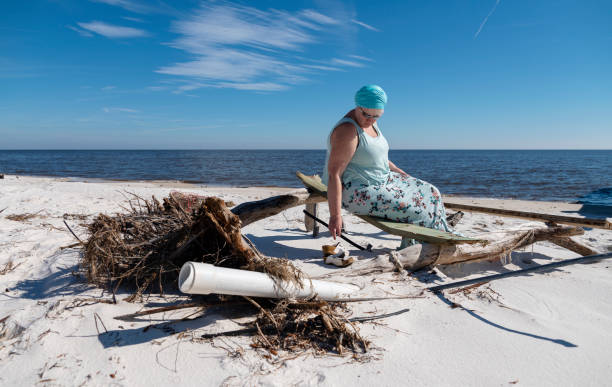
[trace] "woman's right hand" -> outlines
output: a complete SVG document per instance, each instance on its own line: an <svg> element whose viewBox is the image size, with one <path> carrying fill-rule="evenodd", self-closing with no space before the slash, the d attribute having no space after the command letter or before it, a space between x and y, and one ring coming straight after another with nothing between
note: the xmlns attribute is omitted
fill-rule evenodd
<svg viewBox="0 0 612 387"><path fill-rule="evenodd" d="M342 224L342 217L340 216L335 216L331 215L329 221L329 230L334 240L336 239L336 236L339 237L341 236Z"/></svg>

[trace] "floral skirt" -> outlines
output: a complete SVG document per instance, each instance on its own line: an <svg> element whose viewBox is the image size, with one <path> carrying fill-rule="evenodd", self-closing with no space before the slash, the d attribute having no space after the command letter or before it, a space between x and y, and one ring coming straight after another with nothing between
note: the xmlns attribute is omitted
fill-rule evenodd
<svg viewBox="0 0 612 387"><path fill-rule="evenodd" d="M443 231L452 232L452 228L447 224L445 208L443 204L439 190L431 184L411 176L407 177L391 171L385 183L378 185L355 184L350 182L343 184L342 197L342 206L351 213L379 217L395 221L409 223Z"/></svg>

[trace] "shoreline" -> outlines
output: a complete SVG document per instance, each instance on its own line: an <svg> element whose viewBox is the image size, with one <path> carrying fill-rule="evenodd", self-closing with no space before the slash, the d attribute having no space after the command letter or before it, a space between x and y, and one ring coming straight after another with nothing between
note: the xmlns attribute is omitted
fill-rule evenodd
<svg viewBox="0 0 612 387"><path fill-rule="evenodd" d="M188 189L227 190L231 191L245 189L245 190L260 189L279 192L290 192L297 189L304 188L297 182L295 186L259 185L246 186L230 185L207 185L207 184L176 180L139 180L117 179L95 178L68 177L44 175L26 175L4 174L4 178L12 177L17 179L21 178L44 179L50 179L67 182L123 184L148 184L155 185L159 187L172 187ZM552 200L537 200L506 197L476 196L456 194L447 194L443 193L443 198L449 198L458 199L462 201L473 201L472 204L495 201L511 201L517 203L527 203L534 202L544 204L556 204L561 203L570 205L571 211L584 204L575 201L561 200L556 201Z"/></svg>

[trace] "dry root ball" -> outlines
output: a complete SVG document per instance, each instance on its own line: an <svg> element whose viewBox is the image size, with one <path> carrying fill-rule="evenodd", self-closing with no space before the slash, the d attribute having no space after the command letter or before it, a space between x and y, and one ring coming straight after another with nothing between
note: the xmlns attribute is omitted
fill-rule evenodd
<svg viewBox="0 0 612 387"><path fill-rule="evenodd" d="M194 210L188 213L182 204L184 198L177 194L171 194L162 204L154 198L148 201L136 196L129 201L130 213L111 216L100 214L89 227L90 236L86 243L81 265L89 281L98 285L117 287L121 284L135 288L138 295L148 289L156 289L163 293L163 285L176 280L181 266L188 261L204 262L229 267L263 271L265 265L257 263L258 259L253 250L243 243L240 231L240 219L229 211L221 199L213 197L204 198Z"/></svg>

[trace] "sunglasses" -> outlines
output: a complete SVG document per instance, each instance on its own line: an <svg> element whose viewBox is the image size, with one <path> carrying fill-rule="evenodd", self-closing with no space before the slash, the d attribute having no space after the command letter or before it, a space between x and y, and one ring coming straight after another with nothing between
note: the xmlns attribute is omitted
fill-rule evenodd
<svg viewBox="0 0 612 387"><path fill-rule="evenodd" d="M360 110L363 116L367 119L374 119L376 120L380 118L382 116L380 115L371 115L367 113L361 108L360 109Z"/></svg>

